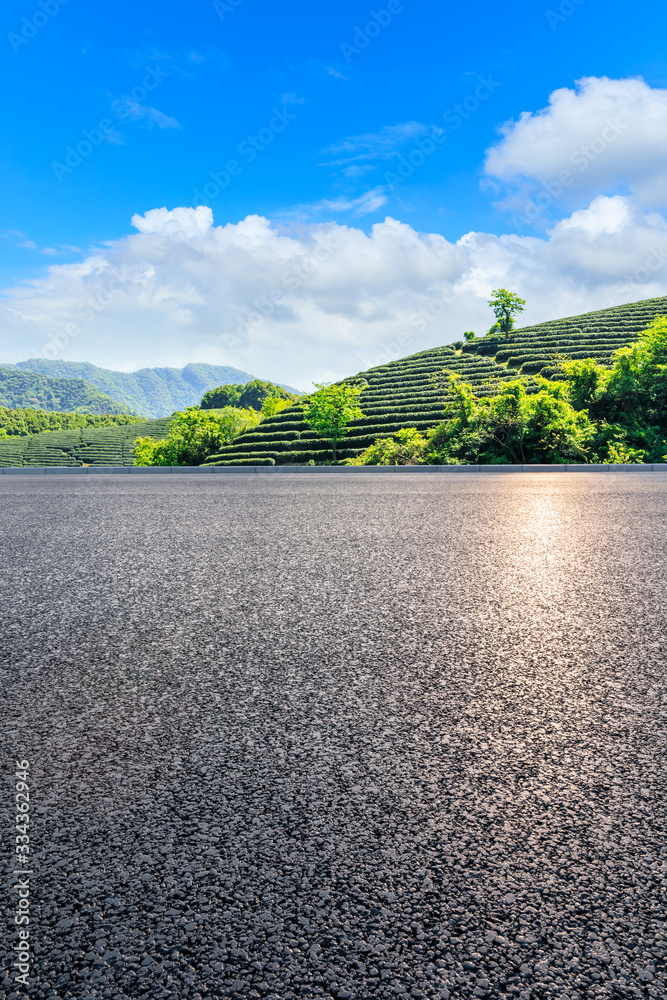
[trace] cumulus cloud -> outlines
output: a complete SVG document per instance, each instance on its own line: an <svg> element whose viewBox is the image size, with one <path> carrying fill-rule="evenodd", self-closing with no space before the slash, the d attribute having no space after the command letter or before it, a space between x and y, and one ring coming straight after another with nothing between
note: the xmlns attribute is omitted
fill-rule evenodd
<svg viewBox="0 0 667 1000"><path fill-rule="evenodd" d="M652 88L641 79L616 79L588 77L577 81L574 89L562 88L551 93L548 106L536 112L525 112L516 120L501 125L502 140L487 151L485 165L486 177L510 189L502 207L519 210L531 199L547 208L557 199L572 207L582 205L597 194L632 194L642 206L656 208L667 207L667 90Z"/></svg>
<svg viewBox="0 0 667 1000"><path fill-rule="evenodd" d="M369 232L331 222L309 225L297 231L282 231L263 217L251 216L238 223L215 227L209 207L156 209L132 218L136 232L91 253L77 263L51 265L43 277L5 291L0 303L4 361L18 361L30 355L71 358L124 369L202 361L232 364L255 374L309 389L311 382L340 377L428 347L451 342L471 328L482 334L493 321L487 302L490 289L505 285L527 298L526 324L665 293L667 282L667 221L660 214L643 212L627 196L602 197L558 223L545 237L468 233L454 243L437 234L424 234L388 217Z"/></svg>

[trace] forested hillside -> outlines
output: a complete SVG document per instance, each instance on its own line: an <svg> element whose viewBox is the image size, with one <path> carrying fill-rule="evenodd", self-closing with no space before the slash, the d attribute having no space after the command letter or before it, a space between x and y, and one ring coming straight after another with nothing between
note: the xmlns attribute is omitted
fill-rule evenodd
<svg viewBox="0 0 667 1000"><path fill-rule="evenodd" d="M245 383L253 379L252 375L232 367L203 364L190 364L181 369L173 368L146 368L130 373L110 370L85 362L40 359L18 362L17 368L25 372L34 372L50 378L83 379L88 383L122 403L132 411L147 417L163 417L188 406L197 405L204 393L221 385L231 383Z"/></svg>
<svg viewBox="0 0 667 1000"><path fill-rule="evenodd" d="M14 409L34 408L49 411L60 411L99 414L131 414L133 409L103 392L93 385L79 378L52 378L22 370L15 366L0 366L0 405Z"/></svg>

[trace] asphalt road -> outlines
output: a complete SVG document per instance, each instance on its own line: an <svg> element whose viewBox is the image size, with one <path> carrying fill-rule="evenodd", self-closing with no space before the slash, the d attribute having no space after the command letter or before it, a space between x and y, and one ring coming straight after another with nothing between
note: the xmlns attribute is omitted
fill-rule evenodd
<svg viewBox="0 0 667 1000"><path fill-rule="evenodd" d="M63 998L348 997L666 997L665 965L667 474L364 477L68 478L4 477L0 482L3 731L6 739L2 810L4 847L13 850L14 759L30 760L32 978L22 997ZM16 939L12 878L5 907L8 951ZM9 958L0 996L15 995Z"/></svg>

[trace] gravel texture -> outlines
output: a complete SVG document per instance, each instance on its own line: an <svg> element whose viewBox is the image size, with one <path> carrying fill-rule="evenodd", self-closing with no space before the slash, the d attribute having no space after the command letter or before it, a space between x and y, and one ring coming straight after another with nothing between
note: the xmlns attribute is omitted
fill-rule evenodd
<svg viewBox="0 0 667 1000"><path fill-rule="evenodd" d="M13 759L31 760L34 959L30 998L263 998L632 997L666 997L665 956L665 729L667 474L637 476L271 477L4 478L0 483L3 619L1 690L6 745L3 844L12 847ZM0 996L15 996L5 959ZM15 941L9 895L6 944Z"/></svg>

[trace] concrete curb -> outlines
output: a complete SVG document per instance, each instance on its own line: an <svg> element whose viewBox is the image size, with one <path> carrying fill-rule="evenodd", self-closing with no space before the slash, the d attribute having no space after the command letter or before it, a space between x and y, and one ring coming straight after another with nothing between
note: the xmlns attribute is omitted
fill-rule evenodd
<svg viewBox="0 0 667 1000"><path fill-rule="evenodd" d="M154 475L177 474L195 475L214 474L287 474L303 473L310 474L431 474L490 473L494 474L511 473L558 473L573 472L586 473L667 472L667 463L655 464L584 465L580 464L560 465L504 465L402 466L250 466L150 467L97 466L81 467L0 467L0 475Z"/></svg>

